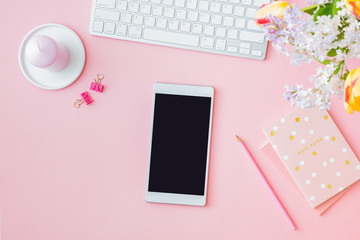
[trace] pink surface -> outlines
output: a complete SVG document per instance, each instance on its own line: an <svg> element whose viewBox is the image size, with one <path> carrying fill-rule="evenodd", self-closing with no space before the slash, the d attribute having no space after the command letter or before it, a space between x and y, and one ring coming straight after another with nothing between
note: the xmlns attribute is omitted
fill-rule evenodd
<svg viewBox="0 0 360 240"><path fill-rule="evenodd" d="M239 142L247 156L248 160L252 162L256 171L261 179L262 179L265 186L277 204L279 208L279 209L283 214L285 218L288 222L291 229L295 230L296 226L292 219L285 208L281 201L275 192L272 186L269 182L265 176L263 172L252 155L247 147L243 141L236 135L237 138Z"/></svg>
<svg viewBox="0 0 360 240"><path fill-rule="evenodd" d="M301 194L258 149L266 140L261 130L294 109L282 98L284 83L308 82L307 77L315 71L316 65L291 66L285 56L276 54L270 46L266 61L255 61L90 36L88 32L91 1L56 1L34 0L30 1L4 1L0 9L2 35L0 41L2 57L0 61L2 88L0 95L0 195L2 239L11 240L24 239L45 240L72 239L231 239L359 239L360 231L356 224L360 221L360 185L356 184L322 216L318 216L303 198ZM207 207L193 207L145 203L144 199L146 180L150 127L152 86L154 82L212 85L215 89L214 116L209 175L208 202ZM51 22L63 24L75 30L83 40L87 53L87 62L83 73L75 83L63 90L49 91L37 88L26 80L18 65L18 49L23 38L30 30L38 25ZM360 114L348 115L344 110L341 100L335 98L330 113L357 156L360 157ZM243 138L298 227L296 231L291 230L236 141L235 134ZM75 110L73 103L83 91L87 90L97 73L105 74L103 93L92 93L94 103ZM360 61L353 61L350 68L360 65ZM296 0L302 6L304 1Z"/></svg>

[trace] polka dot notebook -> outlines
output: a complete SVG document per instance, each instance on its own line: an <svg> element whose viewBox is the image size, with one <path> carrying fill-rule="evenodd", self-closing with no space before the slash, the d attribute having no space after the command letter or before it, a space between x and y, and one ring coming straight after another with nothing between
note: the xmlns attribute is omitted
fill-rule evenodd
<svg viewBox="0 0 360 240"><path fill-rule="evenodd" d="M310 204L314 208L321 204L351 185L355 182L360 179L360 163L330 116L327 111L321 111L315 109L299 109L290 114L286 117L281 119L270 127L264 130L264 132L275 150Z"/></svg>

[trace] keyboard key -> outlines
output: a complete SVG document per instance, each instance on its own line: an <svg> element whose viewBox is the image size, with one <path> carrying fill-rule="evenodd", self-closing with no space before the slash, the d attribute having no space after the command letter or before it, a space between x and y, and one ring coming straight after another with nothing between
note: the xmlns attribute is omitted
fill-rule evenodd
<svg viewBox="0 0 360 240"><path fill-rule="evenodd" d="M245 48L240 48L239 53L247 55L250 53L250 50Z"/></svg>
<svg viewBox="0 0 360 240"><path fill-rule="evenodd" d="M154 6L153 9L153 15L158 16L162 16L163 8L164 7L158 6Z"/></svg>
<svg viewBox="0 0 360 240"><path fill-rule="evenodd" d="M143 14L150 14L151 12L151 5L147 4L142 4L140 8L140 12Z"/></svg>
<svg viewBox="0 0 360 240"><path fill-rule="evenodd" d="M117 24L116 33L117 35L126 36L127 32L127 26L122 24Z"/></svg>
<svg viewBox="0 0 360 240"><path fill-rule="evenodd" d="M186 11L184 10L179 9L177 10L176 11L176 18L184 20L186 19Z"/></svg>
<svg viewBox="0 0 360 240"><path fill-rule="evenodd" d="M221 39L217 39L216 42L215 49L220 51L224 51L225 49L226 44L226 40Z"/></svg>
<svg viewBox="0 0 360 240"><path fill-rule="evenodd" d="M252 0L242 0L242 4L245 5L251 5L252 4Z"/></svg>
<svg viewBox="0 0 360 240"><path fill-rule="evenodd" d="M206 11L210 10L209 9L209 2L205 1L199 1L199 10Z"/></svg>
<svg viewBox="0 0 360 240"><path fill-rule="evenodd" d="M163 28L164 30L167 26L167 19L158 19L157 21L157 25L155 25L159 28Z"/></svg>
<svg viewBox="0 0 360 240"><path fill-rule="evenodd" d="M120 17L120 13L114 11L110 11L101 9L96 9L95 12L95 18L114 21L119 21Z"/></svg>
<svg viewBox="0 0 360 240"><path fill-rule="evenodd" d="M193 21L197 21L198 19L198 12L190 11L188 13L188 20Z"/></svg>
<svg viewBox="0 0 360 240"><path fill-rule="evenodd" d="M192 27L192 32L196 34L201 34L202 32L203 26L199 24L193 24Z"/></svg>
<svg viewBox="0 0 360 240"><path fill-rule="evenodd" d="M115 0L97 0L96 3L98 7L110 8L114 9L115 7Z"/></svg>
<svg viewBox="0 0 360 240"><path fill-rule="evenodd" d="M153 17L149 17L151 16L145 18L145 25L147 26L154 27L155 25L155 18Z"/></svg>
<svg viewBox="0 0 360 240"><path fill-rule="evenodd" d="M204 29L204 34L207 35L214 35L214 27L212 26L205 26Z"/></svg>
<svg viewBox="0 0 360 240"><path fill-rule="evenodd" d="M235 6L234 11L234 15L239 16L243 16L245 11L245 8L240 6Z"/></svg>
<svg viewBox="0 0 360 240"><path fill-rule="evenodd" d="M121 21L124 23L131 23L132 15L128 13L123 13L122 16Z"/></svg>
<svg viewBox="0 0 360 240"><path fill-rule="evenodd" d="M222 23L226 26L229 26L230 27L234 25L234 19L235 18L226 16L225 18L224 16L224 22Z"/></svg>
<svg viewBox="0 0 360 240"><path fill-rule="evenodd" d="M199 21L203 23L209 23L210 19L210 14L206 13L200 13L200 16Z"/></svg>
<svg viewBox="0 0 360 240"><path fill-rule="evenodd" d="M247 43L240 43L240 48L250 48L251 46L251 44Z"/></svg>
<svg viewBox="0 0 360 240"><path fill-rule="evenodd" d="M230 29L228 30L228 34L227 34L229 39L237 39L238 35L238 30L234 29Z"/></svg>
<svg viewBox="0 0 360 240"><path fill-rule="evenodd" d="M96 32L102 33L103 31L103 26L105 24L101 21L94 21L93 26L93 31Z"/></svg>
<svg viewBox="0 0 360 240"><path fill-rule="evenodd" d="M241 40L253 42L262 43L264 42L264 34L260 33L251 32L245 31L240 31L240 35L239 39Z"/></svg>
<svg viewBox="0 0 360 240"><path fill-rule="evenodd" d="M226 28L219 27L217 28L216 29L216 36L221 37L225 37L226 33Z"/></svg>
<svg viewBox="0 0 360 240"><path fill-rule="evenodd" d="M231 3L239 4L240 2L240 0L230 0Z"/></svg>
<svg viewBox="0 0 360 240"><path fill-rule="evenodd" d="M257 56L261 56L262 55L262 51L256 50L252 50L251 53L252 55Z"/></svg>
<svg viewBox="0 0 360 240"><path fill-rule="evenodd" d="M142 25L143 23L143 16L139 15L134 15L133 18L133 23L137 25Z"/></svg>
<svg viewBox="0 0 360 240"><path fill-rule="evenodd" d="M109 34L114 34L115 32L115 23L105 23L104 29L104 33Z"/></svg>
<svg viewBox="0 0 360 240"><path fill-rule="evenodd" d="M197 7L197 0L187 0L187 8L192 9L196 9Z"/></svg>
<svg viewBox="0 0 360 240"><path fill-rule="evenodd" d="M190 27L191 27L190 23L186 22L181 22L180 25L180 30L185 32L189 32L190 31Z"/></svg>
<svg viewBox="0 0 360 240"><path fill-rule="evenodd" d="M214 46L214 38L204 37L201 38L200 47L208 49L212 49Z"/></svg>
<svg viewBox="0 0 360 240"><path fill-rule="evenodd" d="M127 9L127 5L128 5L127 1L118 1L117 8L119 10L125 11Z"/></svg>
<svg viewBox="0 0 360 240"><path fill-rule="evenodd" d="M247 28L251 30L262 31L264 30L260 27L258 26L257 26L254 20L248 20L247 23Z"/></svg>
<svg viewBox="0 0 360 240"><path fill-rule="evenodd" d="M253 8L247 8L246 12L246 16L250 18L254 18L255 16L255 12L256 14L257 9Z"/></svg>
<svg viewBox="0 0 360 240"><path fill-rule="evenodd" d="M237 20L236 18L235 25L236 27L241 28L245 28L245 25L246 21L247 20L243 19L238 18Z"/></svg>
<svg viewBox="0 0 360 240"><path fill-rule="evenodd" d="M254 0L254 4L253 5L257 7L260 7L265 4L269 4L270 2L270 0Z"/></svg>
<svg viewBox="0 0 360 240"><path fill-rule="evenodd" d="M164 16L166 17L173 18L175 14L175 9L173 8L165 8L164 11Z"/></svg>
<svg viewBox="0 0 360 240"><path fill-rule="evenodd" d="M217 15L213 14L212 16L211 14L211 23L216 25L220 25L222 21L222 17L221 15Z"/></svg>
<svg viewBox="0 0 360 240"><path fill-rule="evenodd" d="M151 0L152 3L159 4L161 3L161 0Z"/></svg>
<svg viewBox="0 0 360 240"><path fill-rule="evenodd" d="M185 0L175 0L175 6L178 7L185 7Z"/></svg>
<svg viewBox="0 0 360 240"><path fill-rule="evenodd" d="M174 30L178 30L179 28L179 21L173 20L169 20L169 29Z"/></svg>
<svg viewBox="0 0 360 240"><path fill-rule="evenodd" d="M228 46L227 49L228 52L231 52L236 53L238 50L238 48L233 46Z"/></svg>
<svg viewBox="0 0 360 240"><path fill-rule="evenodd" d="M210 10L211 12L220 13L221 5L220 3L212 2L210 5Z"/></svg>
<svg viewBox="0 0 360 240"><path fill-rule="evenodd" d="M233 6L231 5L224 4L222 10L223 13L226 14L232 14L233 10Z"/></svg>
<svg viewBox="0 0 360 240"><path fill-rule="evenodd" d="M140 38L142 33L142 28L140 27L134 26L130 26L129 29L129 35L127 36L134 38Z"/></svg>
<svg viewBox="0 0 360 240"><path fill-rule="evenodd" d="M198 36L186 34L171 32L154 29L145 29L144 32L144 39L162 42L170 43L189 46L197 47L199 44L199 40L200 38Z"/></svg>
<svg viewBox="0 0 360 240"><path fill-rule="evenodd" d="M163 4L166 5L170 6L173 5L173 0L163 0Z"/></svg>
<svg viewBox="0 0 360 240"><path fill-rule="evenodd" d="M129 5L129 11L132 12L136 13L139 12L139 3L135 2L130 2Z"/></svg>

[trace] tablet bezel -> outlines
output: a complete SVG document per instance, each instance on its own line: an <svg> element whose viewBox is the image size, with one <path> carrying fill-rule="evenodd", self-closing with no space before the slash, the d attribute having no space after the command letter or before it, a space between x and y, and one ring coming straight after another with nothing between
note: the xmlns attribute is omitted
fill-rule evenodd
<svg viewBox="0 0 360 240"><path fill-rule="evenodd" d="M187 205L204 206L206 205L207 191L208 174L209 162L210 146L211 138L212 120L213 110L214 88L212 87L205 86L183 85L175 84L155 83L153 89L153 96L152 117L151 124L150 141L150 145L148 163L147 181L146 190L145 201L150 202L163 203L178 204ZM149 180L151 160L152 139L154 118L155 98L157 93L163 94L178 95L188 96L209 97L211 98L208 139L208 141L206 164L205 185L204 190L204 195L196 195L180 194L157 192L152 192L148 191L149 187Z"/></svg>

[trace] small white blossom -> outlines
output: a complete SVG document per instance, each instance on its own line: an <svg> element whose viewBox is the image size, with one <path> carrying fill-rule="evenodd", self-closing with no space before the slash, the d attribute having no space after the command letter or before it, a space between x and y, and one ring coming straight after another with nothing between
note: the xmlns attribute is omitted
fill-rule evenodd
<svg viewBox="0 0 360 240"><path fill-rule="evenodd" d="M360 59L360 22L344 5L343 1L339 1L335 4L338 10L336 16L330 16L324 15L318 16L314 22L313 16L304 17L303 12L294 4L288 6L285 11L283 17L269 16L270 23L265 25L267 38L272 41L272 44L276 51L290 57L292 64L299 65L303 62L310 63L314 58L325 66L317 69L315 74L308 78L314 83L314 88L304 89L302 85L298 85L294 87L285 86L286 91L283 96L294 105L304 108L312 107L317 104L320 109L329 109L331 104L331 96L334 94L340 96L343 94L344 86L344 75L347 70L345 66L345 60L349 58L356 58ZM308 4L317 4L320 6L330 2L329 0L308 0Z"/></svg>

